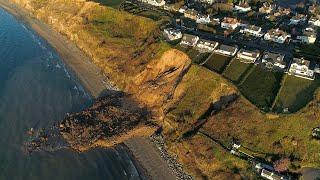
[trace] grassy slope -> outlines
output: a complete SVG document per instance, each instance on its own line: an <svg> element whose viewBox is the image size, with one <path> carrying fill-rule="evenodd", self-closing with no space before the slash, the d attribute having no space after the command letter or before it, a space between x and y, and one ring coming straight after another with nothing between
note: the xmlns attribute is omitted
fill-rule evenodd
<svg viewBox="0 0 320 180"><path fill-rule="evenodd" d="M243 76L248 70L251 66L251 64L246 64L241 62L237 59L234 59L224 72L223 75L227 78L236 83L239 83Z"/></svg>
<svg viewBox="0 0 320 180"><path fill-rule="evenodd" d="M292 158L293 160L291 168L295 170L294 165L298 166L302 166L320 167L320 156L318 152L320 148L320 142L315 140L310 139L311 130L320 124L320 112L315 103L311 104L301 112L294 114L277 118L273 118L269 119L268 116L261 114L258 110L245 100L241 99L239 101L217 115L210 118L209 122L204 126L202 130L209 133L213 137L221 141L226 145L232 142L232 138L234 137L239 139L243 145L254 151L260 152L260 156L269 160L278 158L283 156Z"/></svg>
<svg viewBox="0 0 320 180"><path fill-rule="evenodd" d="M320 82L319 78L313 81L293 76L287 75L285 76L287 76L283 84L283 86L280 93L276 103L275 108L280 110L280 113L282 108L288 107L290 112L294 112L305 106L305 105L313 99L313 95L316 88L320 86Z"/></svg>
<svg viewBox="0 0 320 180"><path fill-rule="evenodd" d="M103 5L115 8L119 8L121 4L122 3L126 0L92 0L94 1L102 4Z"/></svg>
<svg viewBox="0 0 320 180"><path fill-rule="evenodd" d="M230 60L230 58L222 55L215 54L214 56L205 63L205 66L212 70L213 70L219 73L222 73L224 69L228 64Z"/></svg>
<svg viewBox="0 0 320 180"><path fill-rule="evenodd" d="M169 117L177 122L179 122L181 126L186 126L192 124L202 115L206 112L212 102L219 100L220 96L230 94L235 92L234 88L227 85L225 79L224 81L221 77L205 68L197 65L192 65L188 72L185 75L180 83L177 87L175 93L175 99L179 100L173 104L170 109L168 116Z"/></svg>
<svg viewBox="0 0 320 180"><path fill-rule="evenodd" d="M283 73L272 72L266 71L261 68L257 66L244 82L245 83L241 84L239 88L243 94L243 95L260 108L267 110L270 108L278 91L280 87L280 84Z"/></svg>

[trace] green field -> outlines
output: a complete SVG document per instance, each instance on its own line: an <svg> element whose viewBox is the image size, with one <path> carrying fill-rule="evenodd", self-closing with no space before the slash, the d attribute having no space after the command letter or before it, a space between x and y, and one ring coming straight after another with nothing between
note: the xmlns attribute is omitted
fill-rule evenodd
<svg viewBox="0 0 320 180"><path fill-rule="evenodd" d="M315 90L319 87L320 87L320 81L319 77L315 80L313 81L293 76L289 75L286 75L286 78L284 82L276 102L274 109L277 112L283 112L283 108L288 108L289 112L295 112L302 108L303 107L313 99Z"/></svg>
<svg viewBox="0 0 320 180"><path fill-rule="evenodd" d="M226 69L223 74L225 77L237 84L237 83L241 82L240 81L249 70L252 66L252 64L248 64L240 62L239 59L235 58L236 59L233 59L229 66Z"/></svg>
<svg viewBox="0 0 320 180"><path fill-rule="evenodd" d="M102 4L108 6L115 8L119 8L120 6L125 0L94 0L94 1Z"/></svg>
<svg viewBox="0 0 320 180"><path fill-rule="evenodd" d="M194 63L199 64L207 59L210 55L210 53L201 53L197 50L191 47L185 47L178 44L178 45L175 46L175 48L187 54L192 61Z"/></svg>
<svg viewBox="0 0 320 180"><path fill-rule="evenodd" d="M206 67L211 70L215 71L219 73L222 73L230 61L230 58L222 55L216 54L215 54L203 65Z"/></svg>
<svg viewBox="0 0 320 180"><path fill-rule="evenodd" d="M280 87L281 81L283 74L282 72L275 72L267 71L258 66L255 66L253 70L246 80L241 84L239 88L243 95L258 107L265 111L269 111Z"/></svg>

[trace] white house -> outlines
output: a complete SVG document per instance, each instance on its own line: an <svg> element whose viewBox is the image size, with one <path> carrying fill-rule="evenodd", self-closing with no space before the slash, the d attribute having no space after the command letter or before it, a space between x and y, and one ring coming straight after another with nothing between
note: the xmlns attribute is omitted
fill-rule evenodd
<svg viewBox="0 0 320 180"><path fill-rule="evenodd" d="M314 27L310 26L309 26L305 29L304 29L302 34L298 36L297 35L297 39L304 43L310 44L314 44L317 38L317 33Z"/></svg>
<svg viewBox="0 0 320 180"><path fill-rule="evenodd" d="M200 39L202 40L199 40L199 41L196 47L197 47L198 50L203 53L207 52L209 53L213 52L218 45L220 43L212 41L204 40Z"/></svg>
<svg viewBox="0 0 320 180"><path fill-rule="evenodd" d="M234 10L244 13L244 12L248 12L252 10L248 3L243 2L239 2L239 4L235 5Z"/></svg>
<svg viewBox="0 0 320 180"><path fill-rule="evenodd" d="M262 29L263 28L254 25L250 25L246 27L245 28L240 30L241 33L244 33L249 34L256 37L261 37L263 36Z"/></svg>
<svg viewBox="0 0 320 180"><path fill-rule="evenodd" d="M198 15L196 22L196 23L201 24L208 24L212 21L211 20L209 15Z"/></svg>
<svg viewBox="0 0 320 180"><path fill-rule="evenodd" d="M231 56L230 57L235 56L235 54L236 54L238 50L238 46L230 46L222 44L219 46L218 47L218 48L214 50L215 53L220 54L227 56Z"/></svg>
<svg viewBox="0 0 320 180"><path fill-rule="evenodd" d="M237 53L237 57L241 62L246 63L255 63L255 61L259 58L260 54L260 52L258 51L251 51L243 49L242 49Z"/></svg>
<svg viewBox="0 0 320 180"><path fill-rule="evenodd" d="M197 42L198 44L199 38L200 37L192 35L188 34L184 34L182 39L180 43L182 45L190 46L192 47L196 46Z"/></svg>
<svg viewBox="0 0 320 180"><path fill-rule="evenodd" d="M318 27L320 27L320 15L312 17L311 17L308 22L308 23Z"/></svg>
<svg viewBox="0 0 320 180"><path fill-rule="evenodd" d="M169 40L170 41L172 41L177 40L182 38L182 32L179 30L172 28L168 28L164 29L164 34L165 38Z"/></svg>
<svg viewBox="0 0 320 180"><path fill-rule="evenodd" d="M271 69L277 68L284 69L287 67L287 63L284 60L284 55L278 54L279 53L264 52L263 56L262 57L262 62L266 68Z"/></svg>
<svg viewBox="0 0 320 180"><path fill-rule="evenodd" d="M237 28L240 24L240 23L237 19L228 17L225 17L221 23L221 27L227 29L233 29L233 30Z"/></svg>
<svg viewBox="0 0 320 180"><path fill-rule="evenodd" d="M287 180L287 178L278 174L273 171L268 170L266 169L262 169L261 174L260 173L261 177L263 177L269 180Z"/></svg>
<svg viewBox="0 0 320 180"><path fill-rule="evenodd" d="M303 14L297 14L290 19L290 24L295 25L302 23L303 23L307 20L307 16Z"/></svg>
<svg viewBox="0 0 320 180"><path fill-rule="evenodd" d="M265 41L266 40L275 42L283 44L281 43L284 43L288 38L292 37L285 32L281 30L277 29L273 29L269 30L264 36Z"/></svg>
<svg viewBox="0 0 320 180"><path fill-rule="evenodd" d="M183 6L177 11L183 14L188 8L186 7L188 6Z"/></svg>
<svg viewBox="0 0 320 180"><path fill-rule="evenodd" d="M306 79L313 80L315 79L314 70L311 66L311 62L302 58L294 58L291 64L290 68L288 72L288 74L293 75L297 77L305 78Z"/></svg>
<svg viewBox="0 0 320 180"><path fill-rule="evenodd" d="M165 4L165 0L142 0L140 1L151 5L161 7L159 6L164 6Z"/></svg>

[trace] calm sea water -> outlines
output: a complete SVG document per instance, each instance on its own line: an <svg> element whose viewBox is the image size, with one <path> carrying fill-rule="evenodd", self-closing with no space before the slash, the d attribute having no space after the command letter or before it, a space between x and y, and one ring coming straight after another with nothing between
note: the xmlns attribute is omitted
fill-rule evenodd
<svg viewBox="0 0 320 180"><path fill-rule="evenodd" d="M22 144L28 138L26 133L31 127L38 128L42 128L49 127L64 117L67 112L78 111L91 103L92 99L82 87L68 71L62 61L56 54L53 49L48 46L45 41L40 38L12 16L0 9L0 179L9 180L14 179L29 180L43 179L63 179L70 180L74 179L78 180L87 179L138 179L138 173L130 159L124 150L104 149L97 149L81 154L68 150L62 150L55 152L37 152L30 155L24 154L21 149Z"/></svg>

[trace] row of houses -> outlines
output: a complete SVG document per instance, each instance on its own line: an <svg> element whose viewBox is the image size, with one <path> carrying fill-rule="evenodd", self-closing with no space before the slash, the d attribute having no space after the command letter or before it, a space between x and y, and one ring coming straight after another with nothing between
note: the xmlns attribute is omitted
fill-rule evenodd
<svg viewBox="0 0 320 180"><path fill-rule="evenodd" d="M203 53L207 52L208 53L215 53L231 57L236 56L241 62L246 63L255 63L261 59L261 62L266 68L271 69L283 70L284 71L287 69L286 73L290 75L294 75L294 76L311 80L315 80L315 73L320 73L320 69L315 67L311 62L303 58L293 58L293 59L290 65L285 61L285 56L278 53L268 52L267 51L262 54L258 50L254 51L243 49L239 50L238 46L232 46L221 44L217 42L201 39L197 36L186 34L182 35L180 31L169 28L165 30L165 34L169 33L176 34L180 34L174 37L182 37L180 43L182 46L195 47L199 52ZM176 38L173 39L176 40Z"/></svg>

